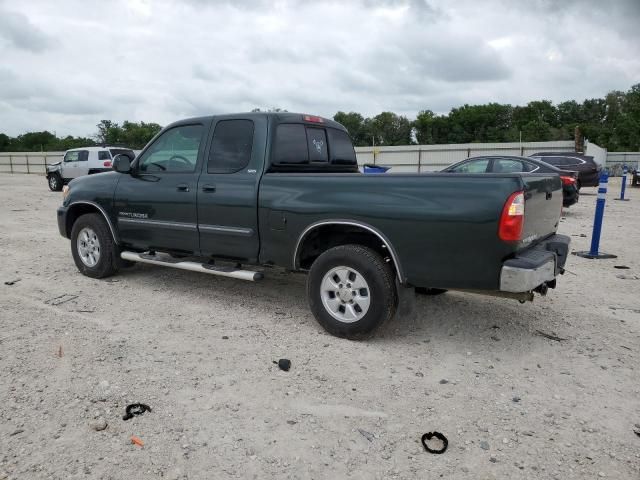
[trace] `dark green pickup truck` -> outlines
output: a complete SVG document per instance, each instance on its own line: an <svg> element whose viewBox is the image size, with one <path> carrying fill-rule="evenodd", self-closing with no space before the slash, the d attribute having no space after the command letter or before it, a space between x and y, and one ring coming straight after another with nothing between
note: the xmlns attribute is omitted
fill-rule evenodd
<svg viewBox="0 0 640 480"><path fill-rule="evenodd" d="M412 287L427 293L454 289L531 301L534 291L544 295L564 269L570 238L556 234L562 203L561 179L555 174L450 174L446 173L366 175L359 173L353 146L343 125L317 116L287 113L250 113L187 119L165 127L134 160L122 154L114 158L113 171L76 179L65 188L63 205L57 211L60 234L70 239L73 258L81 273L96 278L106 277L134 261L249 280L259 280L263 274L242 265L275 266L308 273L308 297L312 312L324 328L336 335L352 338L368 334L395 314L400 288Z"/></svg>

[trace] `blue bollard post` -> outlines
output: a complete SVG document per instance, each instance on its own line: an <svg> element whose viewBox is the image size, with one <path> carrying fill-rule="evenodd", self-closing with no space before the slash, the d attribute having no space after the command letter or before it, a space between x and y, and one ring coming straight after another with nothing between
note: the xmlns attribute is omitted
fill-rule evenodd
<svg viewBox="0 0 640 480"><path fill-rule="evenodd" d="M626 176L628 172L627 166L625 164L623 167L623 171L621 189L620 198L615 199L617 200L626 201L630 200L625 198L626 184Z"/></svg>
<svg viewBox="0 0 640 480"><path fill-rule="evenodd" d="M589 254L593 256L597 256L599 251L599 246L606 199L608 176L606 173L601 175L599 183L594 222L591 243Z"/></svg>
<svg viewBox="0 0 640 480"><path fill-rule="evenodd" d="M591 245L589 251L575 252L573 253L584 258L595 259L617 258L616 255L601 253L599 250L600 239L603 219L606 201L606 197L608 181L608 173L604 170L600 176L600 180L597 197L595 215L592 234Z"/></svg>

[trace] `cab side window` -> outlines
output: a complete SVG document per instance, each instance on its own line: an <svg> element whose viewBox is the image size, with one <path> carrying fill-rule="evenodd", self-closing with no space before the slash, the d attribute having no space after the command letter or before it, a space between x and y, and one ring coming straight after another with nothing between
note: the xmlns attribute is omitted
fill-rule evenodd
<svg viewBox="0 0 640 480"><path fill-rule="evenodd" d="M83 151L79 151L78 161L88 161L89 153L87 150L81 150Z"/></svg>
<svg viewBox="0 0 640 480"><path fill-rule="evenodd" d="M352 165L357 166L357 161L354 148L350 139L347 133L333 128L328 128L327 130L328 140L330 144L331 163L333 164Z"/></svg>
<svg viewBox="0 0 640 480"><path fill-rule="evenodd" d="M142 173L190 173L195 171L199 151L203 133L203 125L185 125L172 128L165 132L143 153L138 162L138 170Z"/></svg>
<svg viewBox="0 0 640 480"><path fill-rule="evenodd" d="M78 151L70 151L65 154L64 161L65 163L70 162L74 162L78 161L80 152Z"/></svg>
<svg viewBox="0 0 640 480"><path fill-rule="evenodd" d="M235 173L247 167L250 161L252 151L254 131L254 126L253 121L240 119L236 120L225 120L219 121L216 125L207 165L207 173Z"/></svg>
<svg viewBox="0 0 640 480"><path fill-rule="evenodd" d="M307 164L309 161L309 152L307 146L307 138L304 124L282 124L277 127L275 140L274 157L274 163L280 165L286 165Z"/></svg>

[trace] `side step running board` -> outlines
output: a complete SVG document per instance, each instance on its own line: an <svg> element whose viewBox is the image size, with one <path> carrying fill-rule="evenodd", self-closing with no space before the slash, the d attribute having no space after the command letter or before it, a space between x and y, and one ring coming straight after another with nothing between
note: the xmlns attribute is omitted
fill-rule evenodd
<svg viewBox="0 0 640 480"><path fill-rule="evenodd" d="M263 274L260 272L236 269L232 267L222 267L189 261L181 261L166 255L152 255L144 253L139 253L127 251L121 253L121 259L137 262L163 266L204 273L250 281L255 281L263 279Z"/></svg>

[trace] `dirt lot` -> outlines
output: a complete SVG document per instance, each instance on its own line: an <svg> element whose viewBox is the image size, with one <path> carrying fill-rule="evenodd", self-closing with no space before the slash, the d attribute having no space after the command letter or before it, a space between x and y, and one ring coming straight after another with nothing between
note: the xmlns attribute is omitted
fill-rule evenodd
<svg viewBox="0 0 640 480"><path fill-rule="evenodd" d="M320 329L306 307L305 276L269 270L266 280L256 284L152 266L137 266L105 281L80 276L71 259L69 242L58 235L55 211L62 194L49 192L42 176L0 175L0 408L0 479L51 478L139 479L144 478L471 478L595 478L636 479L640 477L640 403L640 190L630 190L631 202L616 202L609 193L601 250L619 255L616 260L586 260L572 255L558 289L531 304L459 293L405 300L404 313L370 341L354 342L333 338ZM559 231L572 236L574 250L588 249L596 189L585 189L579 204L567 210ZM442 456L426 453L420 442L422 433L435 430L445 433L450 446ZM128 421L121 420L127 403L148 403L153 411ZM273 361L285 357L293 361L290 372L280 371ZM143 448L130 443L132 434L144 441ZM540 332L562 337L562 341L545 338ZM614 179L611 190L620 191Z"/></svg>

